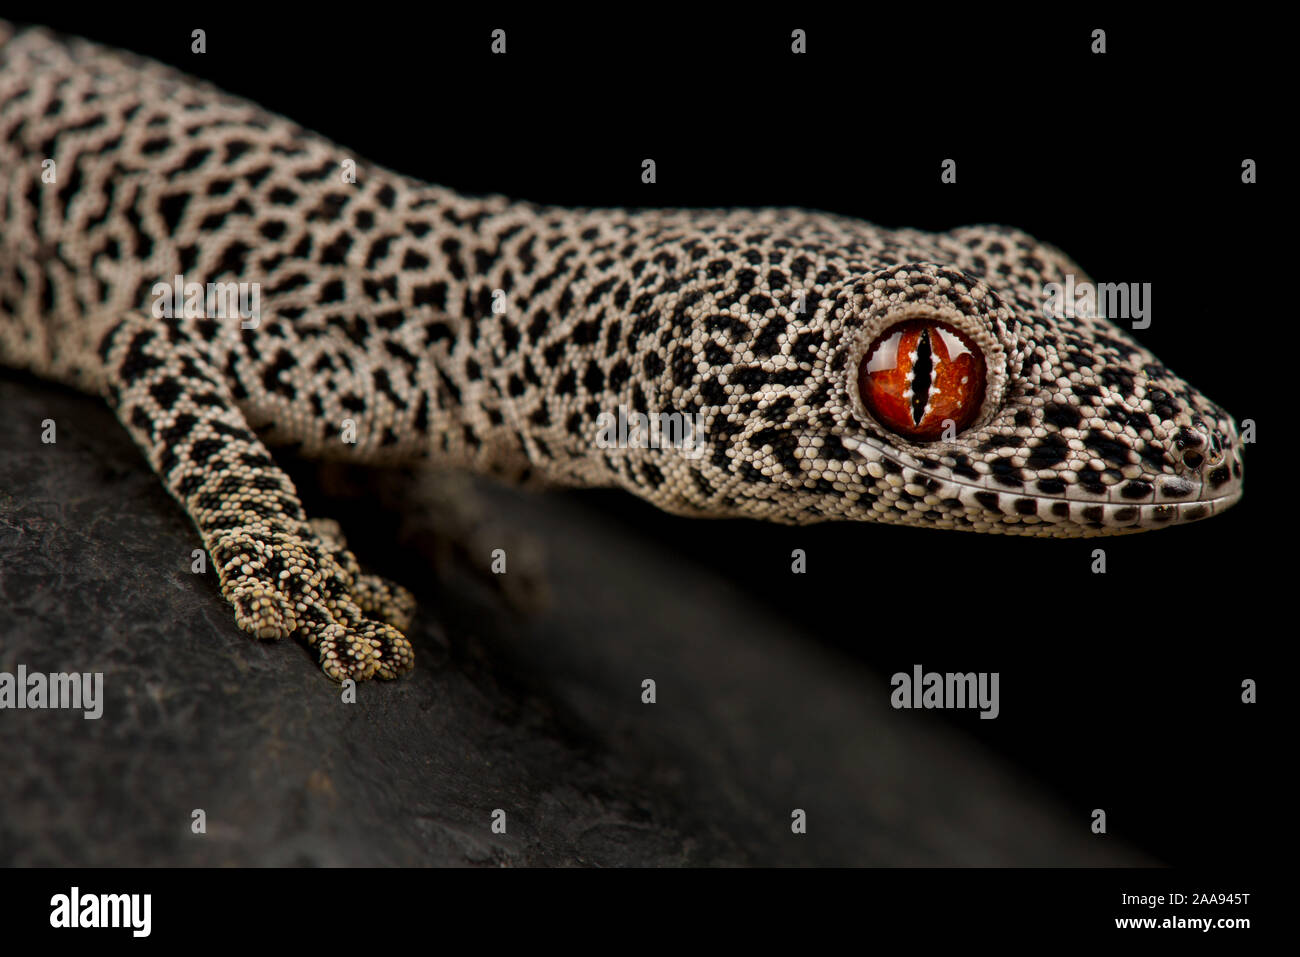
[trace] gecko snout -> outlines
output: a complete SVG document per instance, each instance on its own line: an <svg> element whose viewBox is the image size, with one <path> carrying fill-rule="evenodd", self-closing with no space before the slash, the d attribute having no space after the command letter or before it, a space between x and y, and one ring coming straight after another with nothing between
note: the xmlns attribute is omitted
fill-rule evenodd
<svg viewBox="0 0 1300 957"><path fill-rule="evenodd" d="M1241 497L1243 472L1240 444L1231 420L1222 420L1212 426L1200 417L1195 417L1190 424L1180 427L1173 435L1173 454L1186 475L1181 482L1200 482L1199 501L1215 501L1214 512L1219 512L1236 502ZM1180 480L1176 478L1171 481L1178 487Z"/></svg>

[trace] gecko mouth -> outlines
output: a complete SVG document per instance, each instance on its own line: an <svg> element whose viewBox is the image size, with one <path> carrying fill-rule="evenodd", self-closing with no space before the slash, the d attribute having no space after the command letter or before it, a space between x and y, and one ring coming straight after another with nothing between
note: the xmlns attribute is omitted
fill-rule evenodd
<svg viewBox="0 0 1300 957"><path fill-rule="evenodd" d="M864 458L866 471L872 480L883 481L914 498L960 511L977 510L995 515L999 524L1077 527L1082 535L1120 533L1199 521L1225 511L1241 498L1243 485L1238 449L1228 449L1223 465L1198 482L1175 476L1155 477L1150 498L1142 500L1124 500L1068 494L1052 495L1009 490L956 478L934 475L909 456L894 455L866 440L842 434L841 443Z"/></svg>

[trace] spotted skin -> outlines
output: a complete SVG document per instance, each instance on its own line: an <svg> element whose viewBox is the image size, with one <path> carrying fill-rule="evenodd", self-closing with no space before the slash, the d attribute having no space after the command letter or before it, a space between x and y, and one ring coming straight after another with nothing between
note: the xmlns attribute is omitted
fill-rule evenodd
<svg viewBox="0 0 1300 957"><path fill-rule="evenodd" d="M1045 317L1044 284L1088 279L1063 253L1011 228L983 225L934 234L802 210L564 210L494 197L472 198L384 170L286 121L158 64L86 42L0 27L0 362L104 396L201 533L240 628L265 639L300 634L333 678L392 677L411 667L409 593L361 571L333 523L310 519L267 447L293 443L304 455L371 463L431 462L519 480L625 488L669 512L698 517L748 517L793 525L838 519L1033 536L1100 536L1195 521L1224 510L1241 496L1242 464L1233 421L1108 319ZM978 345L987 366L987 390L977 416L956 436L915 444L880 426L858 396L858 366L876 336L910 318L942 321ZM257 283L262 305L255 329L235 316L156 318L154 283ZM597 440L601 413L696 414L704 424L701 456L670 448L603 448ZM55 182L42 181L45 160L55 161Z"/></svg>

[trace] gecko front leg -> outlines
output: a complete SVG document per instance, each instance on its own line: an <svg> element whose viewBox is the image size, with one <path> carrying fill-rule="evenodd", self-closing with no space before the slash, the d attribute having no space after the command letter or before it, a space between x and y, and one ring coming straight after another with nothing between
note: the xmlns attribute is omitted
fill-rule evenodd
<svg viewBox="0 0 1300 957"><path fill-rule="evenodd" d="M110 404L167 487L195 522L216 568L223 596L234 606L238 627L259 638L276 640L294 632L318 652L323 671L336 680L396 677L413 666L412 646L391 621L408 622L413 603L403 589L360 576L355 560L344 548L336 526L307 519L291 480L275 463L242 414L209 345L193 334L193 325L177 319L160 320L132 312L111 327L100 344ZM384 620L369 619L366 611L379 613Z"/></svg>

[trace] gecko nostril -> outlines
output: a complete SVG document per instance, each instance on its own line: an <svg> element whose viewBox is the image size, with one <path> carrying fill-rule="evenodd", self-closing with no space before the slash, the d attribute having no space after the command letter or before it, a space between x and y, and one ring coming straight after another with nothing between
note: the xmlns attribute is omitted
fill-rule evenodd
<svg viewBox="0 0 1300 957"><path fill-rule="evenodd" d="M1206 462L1208 452L1211 468L1222 461L1222 447L1216 433L1197 420L1192 427L1180 427L1175 434L1173 442L1177 456L1184 468L1193 471L1200 471Z"/></svg>
<svg viewBox="0 0 1300 957"><path fill-rule="evenodd" d="M1233 444L1228 434L1197 419L1191 425L1179 428L1173 437L1174 452L1177 459L1185 469L1195 472L1207 472L1218 469L1228 460Z"/></svg>

